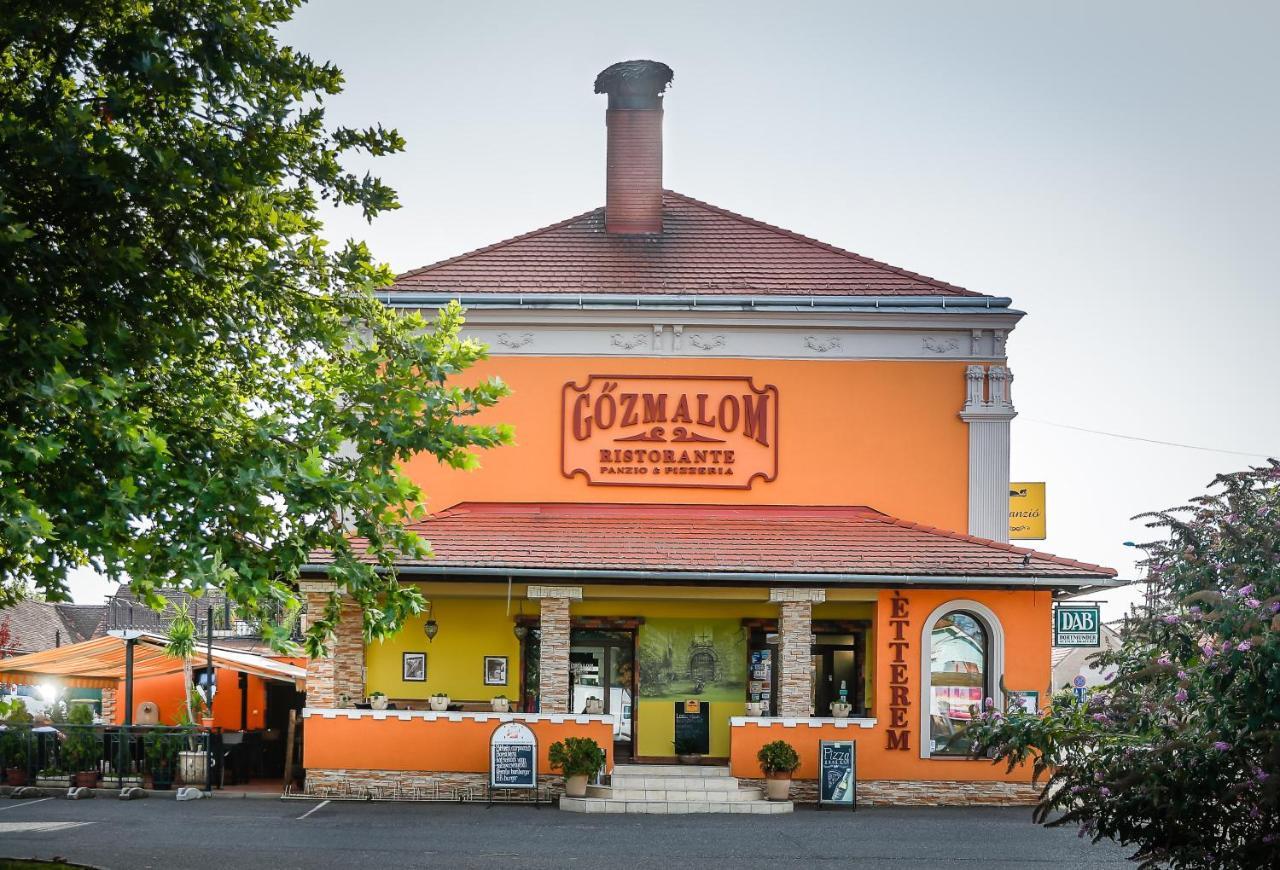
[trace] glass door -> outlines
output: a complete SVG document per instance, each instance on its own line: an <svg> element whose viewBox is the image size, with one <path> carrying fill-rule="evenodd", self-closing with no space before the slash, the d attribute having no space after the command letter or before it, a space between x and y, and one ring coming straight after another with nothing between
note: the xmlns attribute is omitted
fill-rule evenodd
<svg viewBox="0 0 1280 870"><path fill-rule="evenodd" d="M614 717L615 757L631 757L634 736L634 701L635 685L634 662L635 631L571 630L570 665L570 684L571 712L586 713L589 706Z"/></svg>

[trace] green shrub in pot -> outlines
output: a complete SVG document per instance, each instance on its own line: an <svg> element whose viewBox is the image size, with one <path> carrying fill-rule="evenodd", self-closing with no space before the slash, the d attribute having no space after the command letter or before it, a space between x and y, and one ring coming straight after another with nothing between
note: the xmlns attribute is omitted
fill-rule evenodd
<svg viewBox="0 0 1280 870"><path fill-rule="evenodd" d="M549 750L549 761L552 769L562 772L565 778L567 797L581 797L585 795L587 781L604 767L606 760L606 752L591 738L568 737L552 744Z"/></svg>
<svg viewBox="0 0 1280 870"><path fill-rule="evenodd" d="M785 800L789 798L792 774L800 766L800 758L794 747L783 740L776 740L762 746L757 755L758 762L767 779L766 793L769 800Z"/></svg>

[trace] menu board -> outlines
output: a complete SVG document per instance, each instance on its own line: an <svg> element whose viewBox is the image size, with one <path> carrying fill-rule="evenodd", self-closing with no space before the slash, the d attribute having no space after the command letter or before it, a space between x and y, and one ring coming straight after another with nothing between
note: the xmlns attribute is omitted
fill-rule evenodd
<svg viewBox="0 0 1280 870"><path fill-rule="evenodd" d="M498 726L491 736L490 759L490 787L495 788L522 789L535 789L537 785L537 744L535 735L527 726L519 722L506 722Z"/></svg>
<svg viewBox="0 0 1280 870"><path fill-rule="evenodd" d="M709 754L709 704L704 701L681 701L675 703L674 741L678 754L688 753Z"/></svg>
<svg viewBox="0 0 1280 870"><path fill-rule="evenodd" d="M819 805L847 806L856 811L856 741L849 740L839 741L820 741L819 774Z"/></svg>

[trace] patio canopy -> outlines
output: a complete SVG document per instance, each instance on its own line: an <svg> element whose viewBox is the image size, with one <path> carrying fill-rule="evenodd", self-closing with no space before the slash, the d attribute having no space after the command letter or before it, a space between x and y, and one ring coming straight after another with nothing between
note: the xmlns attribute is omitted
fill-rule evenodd
<svg viewBox="0 0 1280 870"><path fill-rule="evenodd" d="M0 682L27 684L55 681L69 687L84 688L115 688L125 675L125 640L111 635L13 658L0 659ZM216 647L212 649L213 667L255 675L262 678L299 685L305 680L306 669L255 654ZM165 654L165 638L156 635L144 634L135 641L133 675L136 680L183 671L183 660ZM200 652L189 660L194 668L204 667L208 660L203 646Z"/></svg>

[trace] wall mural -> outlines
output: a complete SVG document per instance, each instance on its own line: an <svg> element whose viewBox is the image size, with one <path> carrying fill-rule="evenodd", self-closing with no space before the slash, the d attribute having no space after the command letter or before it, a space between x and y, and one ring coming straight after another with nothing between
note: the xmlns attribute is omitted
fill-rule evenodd
<svg viewBox="0 0 1280 870"><path fill-rule="evenodd" d="M746 639L744 630L738 620L674 619L648 619L640 629L638 638L639 676L639 692L642 699L675 700L694 698L710 701L744 701L746 684Z"/></svg>

